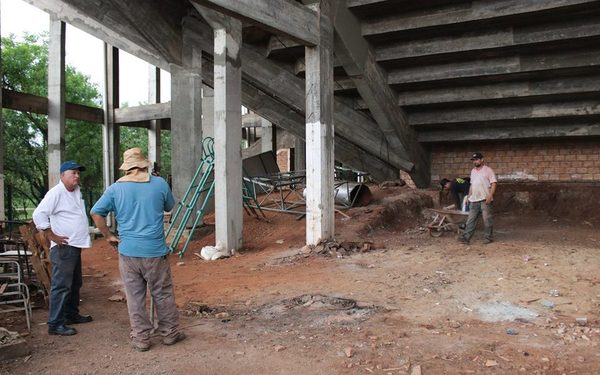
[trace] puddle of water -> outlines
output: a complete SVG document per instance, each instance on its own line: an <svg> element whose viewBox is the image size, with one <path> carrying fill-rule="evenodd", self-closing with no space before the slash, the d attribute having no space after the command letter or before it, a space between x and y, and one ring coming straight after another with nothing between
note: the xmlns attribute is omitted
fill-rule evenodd
<svg viewBox="0 0 600 375"><path fill-rule="evenodd" d="M477 310L481 319L481 320L490 322L503 321L513 321L517 319L531 319L535 318L539 315L536 311L514 305L508 302L497 302L493 303L485 304L477 306Z"/></svg>

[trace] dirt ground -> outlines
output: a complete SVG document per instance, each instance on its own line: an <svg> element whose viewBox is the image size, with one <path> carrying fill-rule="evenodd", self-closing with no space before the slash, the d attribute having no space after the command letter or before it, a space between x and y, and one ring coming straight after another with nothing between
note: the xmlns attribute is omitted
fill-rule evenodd
<svg viewBox="0 0 600 375"><path fill-rule="evenodd" d="M162 346L157 336L150 351L139 354L129 346L126 304L107 300L121 289L115 252L100 239L83 256L84 281L81 312L94 315L94 322L77 326L80 333L72 337L47 336L45 309L34 309L33 330L26 338L33 353L28 357L0 363L0 374L396 374L598 374L600 370L600 322L599 223L581 218L555 217L538 212L497 212L495 216L495 243L482 245L482 231L479 227L470 246L459 244L452 232L433 239L425 228L429 216L420 210L433 204L434 193L423 194L405 187L382 190L373 187L375 200L371 205L344 211L352 219L336 214L336 240L343 241L372 242L370 251L318 253L321 248L303 250L305 221L291 215L267 213L270 223L245 216L244 249L232 257L207 263L194 254L204 245L214 244L214 233L209 233L193 242L183 258L171 256L178 308L181 313L181 325L189 338L173 346ZM0 315L0 325L11 330L26 331L22 315Z"/></svg>

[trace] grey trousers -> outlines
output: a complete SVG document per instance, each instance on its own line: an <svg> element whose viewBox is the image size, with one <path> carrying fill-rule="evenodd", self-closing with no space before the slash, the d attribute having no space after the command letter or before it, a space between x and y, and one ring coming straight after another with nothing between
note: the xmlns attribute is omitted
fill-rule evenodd
<svg viewBox="0 0 600 375"><path fill-rule="evenodd" d="M489 205L484 201L480 201L478 202L471 202L469 205L469 215L467 221L465 230L462 236L464 240L469 241L473 234L474 233L478 218L480 214L482 215L484 224L484 238L491 240L493 240L493 227L492 208L491 204Z"/></svg>
<svg viewBox="0 0 600 375"><path fill-rule="evenodd" d="M130 336L132 340L140 342L148 342L153 329L146 307L146 294L147 288L153 298L158 322L158 331L164 338L172 338L178 335L178 312L176 307L170 267L166 257L148 258L130 257L119 254L119 268L125 289L131 330Z"/></svg>

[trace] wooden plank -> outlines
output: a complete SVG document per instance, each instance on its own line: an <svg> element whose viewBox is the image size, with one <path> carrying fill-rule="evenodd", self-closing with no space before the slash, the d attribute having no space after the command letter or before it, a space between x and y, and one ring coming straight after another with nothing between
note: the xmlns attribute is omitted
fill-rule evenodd
<svg viewBox="0 0 600 375"><path fill-rule="evenodd" d="M31 260L37 279L41 283L44 296L44 300L48 303L48 297L51 285L51 264L49 260L49 246L46 239L38 236L39 234L33 223L22 225L18 228L24 241L26 241L29 251L32 253Z"/></svg>
<svg viewBox="0 0 600 375"><path fill-rule="evenodd" d="M303 5L291 0L191 0L194 2L208 7L242 20L258 25L263 28L279 35L287 35L292 39L306 46L316 46L319 42L319 38L317 32L317 13Z"/></svg>

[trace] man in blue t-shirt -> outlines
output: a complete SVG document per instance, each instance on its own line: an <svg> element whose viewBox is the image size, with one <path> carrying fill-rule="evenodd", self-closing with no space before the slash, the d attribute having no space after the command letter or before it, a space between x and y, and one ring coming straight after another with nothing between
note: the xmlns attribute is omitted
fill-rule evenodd
<svg viewBox="0 0 600 375"><path fill-rule="evenodd" d="M178 313L176 307L170 268L167 258L168 250L164 234L164 212L172 209L175 202L169 186L163 178L149 175L148 168L150 163L139 148L133 148L124 152L124 162L119 169L125 171L125 175L107 189L91 210L92 219L107 241L114 246L118 246L119 258L119 268L125 289L130 321L132 346L139 351L147 351L150 347L150 336L153 328L146 309L146 290L149 289L154 300L158 319L158 329L164 345L172 345L184 339L186 335L178 330ZM110 212L114 212L118 227L118 237L109 230L105 218Z"/></svg>

